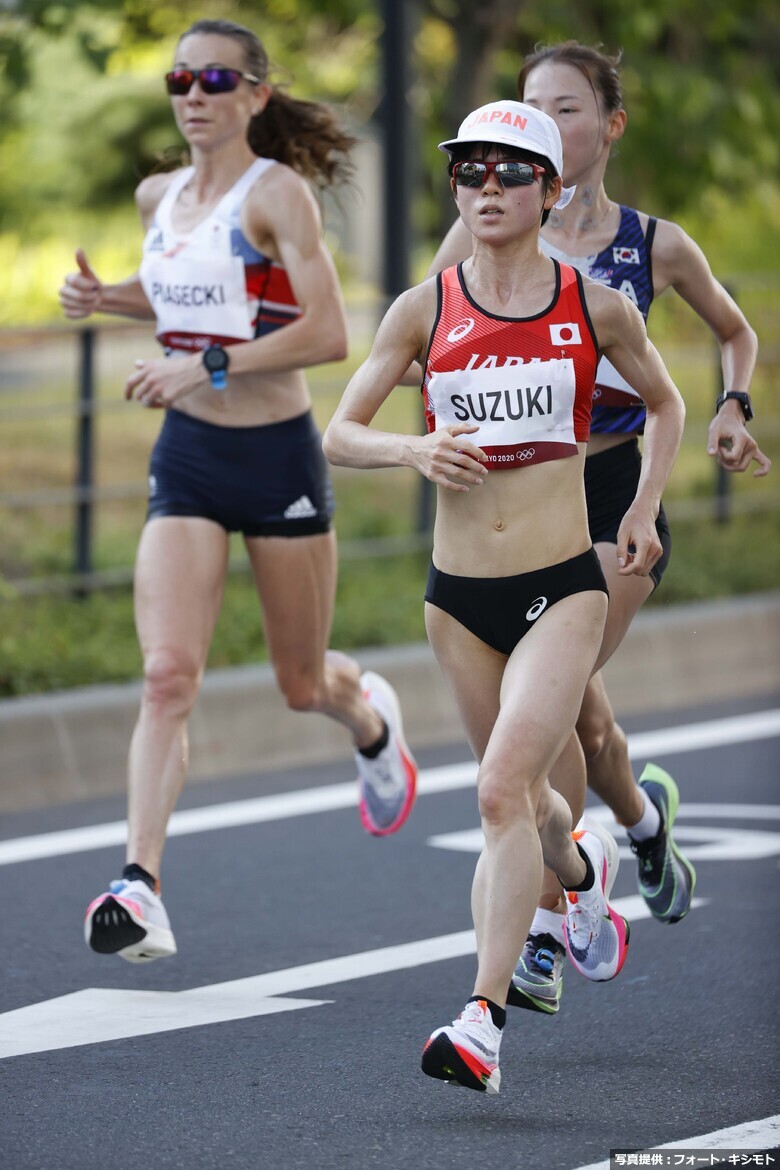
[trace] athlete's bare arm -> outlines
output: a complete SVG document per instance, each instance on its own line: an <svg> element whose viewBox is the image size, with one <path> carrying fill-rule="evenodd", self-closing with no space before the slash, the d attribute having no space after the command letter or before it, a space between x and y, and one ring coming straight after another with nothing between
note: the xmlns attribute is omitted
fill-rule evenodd
<svg viewBox="0 0 780 1170"><path fill-rule="evenodd" d="M329 461L337 465L365 468L411 466L438 485L454 491L468 491L469 485L481 483L488 472L481 462L485 453L464 437L479 428L465 425L449 426L423 436L384 432L369 425L413 359L419 360L427 343L436 310L436 289L434 281L427 281L402 294L391 306L380 325L371 353L352 378L324 435L323 448Z"/></svg>
<svg viewBox="0 0 780 1170"><path fill-rule="evenodd" d="M348 344L347 324L339 282L333 261L323 241L321 217L315 197L308 183L289 167L279 163L268 170L250 192L245 205L245 221L248 237L260 250L274 258L285 267L297 303L303 312L299 319L270 334L236 348L235 362L231 354L231 371L236 373L255 372L275 372L301 368L346 357Z"/></svg>
<svg viewBox="0 0 780 1170"><path fill-rule="evenodd" d="M678 452L683 430L685 414L684 403L657 351L648 338L642 316L627 296L588 279L584 283L587 303L601 351L643 399L648 410L644 435L642 466L636 497L621 523L617 543L618 570L624 574L648 575L662 551L655 527L662 494Z"/></svg>
<svg viewBox="0 0 780 1170"><path fill-rule="evenodd" d="M696 243L679 225L659 219L653 246L653 277L656 296L670 286L685 300L711 329L720 347L724 388L728 390L749 392L757 355L757 339L755 333L739 307L723 285L716 280L705 255ZM772 465L745 426L744 416L738 401L728 400L709 424L708 451L729 471L745 471L754 459L759 465L753 474L757 477L766 475Z"/></svg>
<svg viewBox="0 0 780 1170"><path fill-rule="evenodd" d="M129 317L134 319L154 320L155 315L146 297L137 271L123 281L110 284L103 282L92 268L84 251L79 248L75 253L78 270L67 275L59 293L60 304L66 317L76 320L86 318L96 312ZM135 193L136 203L144 227L148 228L161 198L172 177L170 172L149 177L141 182Z"/></svg>
<svg viewBox="0 0 780 1170"><path fill-rule="evenodd" d="M426 273L426 279L468 258L472 252L472 236L459 217L452 225L433 258ZM422 379L422 369L419 362L413 362L398 383L405 385L419 386Z"/></svg>

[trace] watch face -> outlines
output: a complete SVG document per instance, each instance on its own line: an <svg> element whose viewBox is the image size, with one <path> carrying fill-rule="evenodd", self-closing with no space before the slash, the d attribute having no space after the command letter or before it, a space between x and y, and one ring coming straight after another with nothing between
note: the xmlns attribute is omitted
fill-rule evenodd
<svg viewBox="0 0 780 1170"><path fill-rule="evenodd" d="M228 355L222 347L214 346L206 349L203 354L203 359L205 367L210 373L214 373L227 370L228 366Z"/></svg>

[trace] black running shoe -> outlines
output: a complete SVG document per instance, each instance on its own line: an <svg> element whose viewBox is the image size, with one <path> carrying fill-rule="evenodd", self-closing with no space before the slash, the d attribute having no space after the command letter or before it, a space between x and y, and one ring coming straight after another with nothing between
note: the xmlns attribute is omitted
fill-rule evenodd
<svg viewBox="0 0 780 1170"><path fill-rule="evenodd" d="M639 783L660 813L661 827L656 837L642 841L635 841L629 836L630 846L638 861L638 888L654 917L662 922L675 923L684 917L690 908L696 881L695 869L675 844L672 831L679 804L679 791L673 778L655 764L647 764Z"/></svg>

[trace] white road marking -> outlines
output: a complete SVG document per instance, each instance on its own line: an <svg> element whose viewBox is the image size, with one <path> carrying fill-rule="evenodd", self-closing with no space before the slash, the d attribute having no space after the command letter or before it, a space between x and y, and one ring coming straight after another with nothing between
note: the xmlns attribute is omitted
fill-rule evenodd
<svg viewBox="0 0 780 1170"><path fill-rule="evenodd" d="M685 856L692 861L734 861L755 860L780 855L780 832L732 827L728 828L691 826L680 824L678 819L674 829L674 839L680 844L685 843ZM723 818L733 822L754 819L780 822L780 805L718 804L683 803L679 807L677 817ZM426 842L433 847L465 852L480 853L484 845L482 829L478 827L472 829L434 835ZM626 838L625 828L616 824L610 810L602 806L587 809L587 816L604 824L617 839ZM620 846L620 859L631 860L633 856L628 846ZM690 846L688 842L702 842Z"/></svg>
<svg viewBox="0 0 780 1170"><path fill-rule="evenodd" d="M470 930L340 957L250 977L177 992L169 992L90 988L0 1014L0 1059L187 1028L326 1004L333 1001L283 998L291 994L477 953L474 932ZM646 904L639 894L613 900L612 906L631 921L651 917Z"/></svg>
<svg viewBox="0 0 780 1170"><path fill-rule="evenodd" d="M356 783L344 783L179 811L172 815L168 829L168 837L228 828L353 807L357 801ZM780 708L739 716L642 733L629 737L630 758L645 758L773 737L780 735ZM126 821L118 821L0 841L0 866L124 844L127 832ZM473 786L476 776L476 763L470 761L422 770L418 783L418 793L421 797Z"/></svg>
<svg viewBox="0 0 780 1170"><path fill-rule="evenodd" d="M778 1143L780 1136L780 1115L776 1115L753 1121L680 1140L644 1149L640 1152L645 1153L658 1150L679 1149L697 1150L706 1152L724 1150L762 1150L774 1148ZM576 1170L610 1170L611 1164L609 1159L576 1168Z"/></svg>

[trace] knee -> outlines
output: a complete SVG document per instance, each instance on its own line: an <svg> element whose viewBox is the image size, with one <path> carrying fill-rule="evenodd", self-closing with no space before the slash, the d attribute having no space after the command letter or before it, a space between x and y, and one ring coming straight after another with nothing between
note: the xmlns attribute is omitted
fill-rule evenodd
<svg viewBox="0 0 780 1170"><path fill-rule="evenodd" d="M478 778L478 795L479 811L485 830L500 833L519 820L526 818L533 819L534 814L528 789L520 784L517 776L503 775L499 772L482 768Z"/></svg>
<svg viewBox="0 0 780 1170"><path fill-rule="evenodd" d="M615 719L610 707L589 713L585 719L581 719L577 726L577 732L587 762L591 762L599 757L613 736L615 729Z"/></svg>
<svg viewBox="0 0 780 1170"><path fill-rule="evenodd" d="M327 650L319 670L316 664L286 663L282 661L275 662L274 667L279 688L289 708L296 711L325 713L347 706L360 692L360 670L356 662L340 652Z"/></svg>
<svg viewBox="0 0 780 1170"><path fill-rule="evenodd" d="M535 820L537 828L540 832L545 828L553 814L555 807L555 799L549 784L545 784L542 788L535 812Z"/></svg>
<svg viewBox="0 0 780 1170"><path fill-rule="evenodd" d="M278 668L277 673L278 686L289 709L299 712L316 712L322 710L324 695L322 685L314 675L297 671L288 671Z"/></svg>
<svg viewBox="0 0 780 1170"><path fill-rule="evenodd" d="M159 710L174 711L179 714L188 714L195 702L200 684L200 669L190 655L179 649L168 648L155 650L147 654L144 661L143 698L145 704Z"/></svg>

